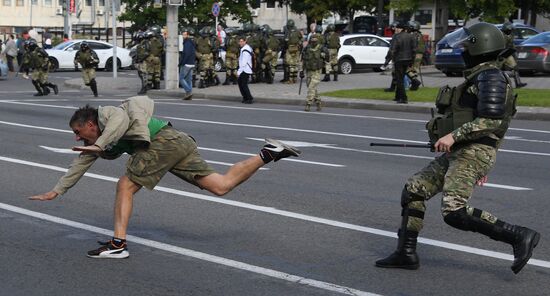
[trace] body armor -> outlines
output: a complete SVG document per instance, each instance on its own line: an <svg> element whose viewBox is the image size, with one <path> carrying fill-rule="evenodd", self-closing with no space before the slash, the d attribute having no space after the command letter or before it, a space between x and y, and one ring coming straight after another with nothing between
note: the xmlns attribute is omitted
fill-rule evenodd
<svg viewBox="0 0 550 296"><path fill-rule="evenodd" d="M94 51L90 49L91 50L80 50L76 53L75 57L75 61L79 63L84 68L95 68L99 62L99 59L97 55Z"/></svg>

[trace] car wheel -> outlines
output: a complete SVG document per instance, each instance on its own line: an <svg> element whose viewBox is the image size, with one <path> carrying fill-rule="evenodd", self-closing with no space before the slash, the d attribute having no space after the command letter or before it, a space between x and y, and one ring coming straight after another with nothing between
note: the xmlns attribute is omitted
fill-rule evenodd
<svg viewBox="0 0 550 296"><path fill-rule="evenodd" d="M214 67L215 71L218 72L222 71L223 67L224 67L223 62L221 58L218 58L218 59L215 64Z"/></svg>
<svg viewBox="0 0 550 296"><path fill-rule="evenodd" d="M109 58L106 63L105 66L105 71L111 72L112 70L113 72L113 65L112 58ZM121 63L120 59L117 58L117 70L120 70L121 68Z"/></svg>
<svg viewBox="0 0 550 296"><path fill-rule="evenodd" d="M339 66L340 72L345 75L350 74L352 71L354 66L352 61L349 59L342 59L341 61L340 59Z"/></svg>
<svg viewBox="0 0 550 296"><path fill-rule="evenodd" d="M57 59L51 57L49 58L50 64L50 69L49 67L50 72L54 72L58 70L59 68L59 64L57 60Z"/></svg>
<svg viewBox="0 0 550 296"><path fill-rule="evenodd" d="M374 67L373 70L375 72L382 72L383 70L379 67Z"/></svg>

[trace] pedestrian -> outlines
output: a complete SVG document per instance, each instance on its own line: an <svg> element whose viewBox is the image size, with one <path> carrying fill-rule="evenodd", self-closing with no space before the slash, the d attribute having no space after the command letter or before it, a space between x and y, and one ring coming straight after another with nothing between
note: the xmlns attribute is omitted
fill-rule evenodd
<svg viewBox="0 0 550 296"><path fill-rule="evenodd" d="M253 104L253 98L250 92L248 85L249 78L252 73L254 56L252 48L247 44L246 37L242 36L239 39L239 44L241 48L239 56L239 66L237 74L238 76L238 84L240 92L243 98L241 103L249 104Z"/></svg>
<svg viewBox="0 0 550 296"><path fill-rule="evenodd" d="M306 112L310 111L311 105L316 103L317 111L321 111L322 108L320 99L317 88L320 81L321 70L324 65L324 60L325 54L323 51L323 47L319 42L320 34L313 33L303 51L303 63L302 67L306 72L306 84L308 88L307 97L305 108ZM300 78L303 80L304 74L303 69L299 74Z"/></svg>
<svg viewBox="0 0 550 296"><path fill-rule="evenodd" d="M220 24L218 24L217 29L217 38L219 42L222 46L221 45L220 50L224 51L226 50L224 45L226 44L226 39L227 35L222 25Z"/></svg>
<svg viewBox="0 0 550 296"><path fill-rule="evenodd" d="M45 40L44 39L44 43L43 48L46 49L51 49L52 47L52 42L51 35L50 33L46 31L43 35Z"/></svg>
<svg viewBox="0 0 550 296"><path fill-rule="evenodd" d="M69 34L64 33L66 34L63 34L63 42L69 41L70 39L68 35Z"/></svg>
<svg viewBox="0 0 550 296"><path fill-rule="evenodd" d="M299 56L301 52L301 47L303 43L303 34L296 28L294 20L289 19L287 22L285 34L285 50L284 63L288 69L288 80L283 79L284 83L291 84L296 83L296 77L298 73Z"/></svg>
<svg viewBox="0 0 550 296"><path fill-rule="evenodd" d="M503 24L501 29L504 34L506 41L506 47L514 53L510 55L504 60L503 66L504 70L513 72L511 76L514 78L516 88L520 88L524 87L528 84L521 82L517 60L516 49L515 49L513 29L513 24L508 21Z"/></svg>
<svg viewBox="0 0 550 296"><path fill-rule="evenodd" d="M8 39L6 42L5 47L2 52L6 56L8 68L10 72L15 72L14 61L17 57L17 52L18 54L16 43L14 39L14 35L10 34L9 36L8 34Z"/></svg>
<svg viewBox="0 0 550 296"><path fill-rule="evenodd" d="M80 48L75 55L74 62L75 68L78 72L78 64L80 64L82 68L82 77L85 85L90 87L93 93L94 97L98 97L97 83L95 79L96 75L95 69L99 63L99 59L95 51L90 48L87 41L82 41L80 44Z"/></svg>
<svg viewBox="0 0 550 296"><path fill-rule="evenodd" d="M23 56L25 53L24 45L25 41L24 37L22 37L29 34L25 31L23 31L23 32L20 36L18 33L16 41L17 51L17 63L19 68L18 71L21 72L22 72L20 68L22 64L23 60Z"/></svg>
<svg viewBox="0 0 550 296"><path fill-rule="evenodd" d="M179 82L181 86L186 92L183 98L185 100L191 100L192 96L192 79L193 69L195 68L196 52L195 45L193 41L190 37L190 28L184 28L182 33L183 41L183 50L181 53L179 61Z"/></svg>
<svg viewBox="0 0 550 296"><path fill-rule="evenodd" d="M387 258L376 261L376 267L416 269L420 266L416 249L418 233L422 229L425 209L425 202L438 193L442 192L441 210L445 222L452 227L465 231L478 232L495 240L507 243L513 246L514 261L510 269L517 274L527 263L540 239L540 234L532 229L506 223L489 212L470 206L468 203L476 184L481 185L486 182L488 173L495 163L496 153L503 140L515 110L516 97L513 92L510 79L500 68L499 56L505 49L505 38L497 27L491 24L480 22L466 29L450 45L464 47L463 55L466 66L465 81L457 87L442 87L436 100L439 115L431 119L427 126L429 135L436 151L444 152L432 161L424 168L409 178L404 187L401 198L402 214L401 228L398 232L398 243L397 250Z"/></svg>
<svg viewBox="0 0 550 296"><path fill-rule="evenodd" d="M384 92L395 92L396 86L396 84L395 65L391 65L391 75L392 77L390 87L384 89ZM390 62L393 61L392 51L388 50L386 55L385 58L385 62L383 66L380 68L385 72L381 74L384 74L387 69ZM396 28L399 22L398 21L394 21L391 25L389 30L392 36L396 34ZM392 38L390 42L390 49L396 40L396 39Z"/></svg>
<svg viewBox="0 0 550 296"><path fill-rule="evenodd" d="M395 101L399 104L407 104L408 100L404 85L404 77L408 68L412 65L414 55L414 51L416 47L415 41L412 35L405 31L405 25L401 22L397 22L395 30L397 34L393 35L390 49L391 53L391 57L394 62L395 76L396 82Z"/></svg>
<svg viewBox="0 0 550 296"><path fill-rule="evenodd" d="M279 40L275 37L272 29L267 24L263 26L264 34L266 35L264 47L265 49L262 60L262 72L264 72L265 81L269 84L272 84L274 81L275 74L278 61L280 45Z"/></svg>
<svg viewBox="0 0 550 296"><path fill-rule="evenodd" d="M189 135L173 128L169 122L152 117L154 102L145 95L131 98L118 107L108 106L96 108L86 105L75 112L69 123L77 141L83 141L84 146L76 146L71 149L82 152L73 162L66 174L62 177L51 191L30 197L31 200L52 200L63 194L77 182L98 158L115 159L125 152L131 155L126 166L126 173L118 180L114 210L114 234L110 241L102 244L99 248L88 252L87 256L93 258L125 258L129 256L126 241L127 229L133 206L133 197L143 186L151 191L168 171L191 184L220 196L224 195L249 178L261 167L270 162L291 156L298 156L299 150L275 140L268 139L258 155L249 158L234 165L223 175L214 171L199 154L195 140Z"/></svg>

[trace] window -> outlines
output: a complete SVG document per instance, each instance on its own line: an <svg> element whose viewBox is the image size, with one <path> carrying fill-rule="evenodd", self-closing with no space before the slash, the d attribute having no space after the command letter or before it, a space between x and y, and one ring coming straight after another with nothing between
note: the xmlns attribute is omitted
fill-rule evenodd
<svg viewBox="0 0 550 296"><path fill-rule="evenodd" d="M24 6L24 0L16 0L16 6Z"/></svg>
<svg viewBox="0 0 550 296"><path fill-rule="evenodd" d="M6 6L11 6L11 0L3 0L3 5Z"/></svg>
<svg viewBox="0 0 550 296"><path fill-rule="evenodd" d="M267 0L266 3L266 7L269 8L275 8L275 0Z"/></svg>
<svg viewBox="0 0 550 296"><path fill-rule="evenodd" d="M113 48L109 45L108 45L100 43L93 42L89 42L89 47L94 50L103 50Z"/></svg>
<svg viewBox="0 0 550 296"><path fill-rule="evenodd" d="M92 5L91 0L86 0L85 3L86 6L91 6Z"/></svg>
<svg viewBox="0 0 550 296"><path fill-rule="evenodd" d="M44 6L50 6L51 8L52 4L52 0L44 0Z"/></svg>
<svg viewBox="0 0 550 296"><path fill-rule="evenodd" d="M38 0L31 0L32 5L38 5Z"/></svg>
<svg viewBox="0 0 550 296"><path fill-rule="evenodd" d="M415 12L415 16L414 17L415 21L417 21L422 25L428 25L432 23L432 10L430 9L426 9L422 10L419 10Z"/></svg>
<svg viewBox="0 0 550 296"><path fill-rule="evenodd" d="M367 45L370 46L388 47L390 46L385 42L379 39L380 38L371 37L367 37Z"/></svg>
<svg viewBox="0 0 550 296"><path fill-rule="evenodd" d="M105 6L105 0L99 0L98 3L99 6Z"/></svg>
<svg viewBox="0 0 550 296"><path fill-rule="evenodd" d="M530 37L538 34L537 32L531 29L527 28L515 28L513 32L515 38L518 39L526 39Z"/></svg>

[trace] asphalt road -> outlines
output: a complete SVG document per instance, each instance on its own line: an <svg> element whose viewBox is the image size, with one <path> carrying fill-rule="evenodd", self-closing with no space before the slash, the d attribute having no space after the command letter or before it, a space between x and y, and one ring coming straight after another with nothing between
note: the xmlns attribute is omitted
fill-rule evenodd
<svg viewBox="0 0 550 296"><path fill-rule="evenodd" d="M550 251L546 246L550 235L547 209L550 130L546 122L514 121L486 186L475 190L471 204L494 214L505 221L530 227L540 231L542 238L531 261L519 275L510 271L512 247L474 233L456 230L443 223L439 209L440 195L428 202L425 225L418 248L422 268L416 271L378 269L373 262L391 253L396 247L395 231L400 223L399 198L405 179L429 162L433 154L426 150L370 147L369 142L409 143L426 141L424 123L429 115L378 111L327 108L321 113L304 113L295 106L256 104L247 107L239 103L199 100L185 101L157 98L155 114L197 138L202 156L221 172L227 170L228 166L258 152L264 137L278 138L300 147L302 157L270 164L232 192L220 199L171 176L166 176L154 191L143 190L136 195L129 231L130 258L123 260L99 260L86 258L85 252L96 247L95 241L110 238L112 226L112 208L117 177L123 175L126 157L113 161L99 160L79 183L65 195L52 202L29 201L26 197L50 190L75 155L66 151L76 143L67 123L75 108L82 105L116 105L133 93L104 93L95 99L89 90L62 89L58 96L33 97L30 82L20 79L0 84L0 183L3 189L0 202L0 285L2 295L336 295L344 294L417 295L549 295ZM50 76L59 83L78 74L58 71Z"/></svg>

